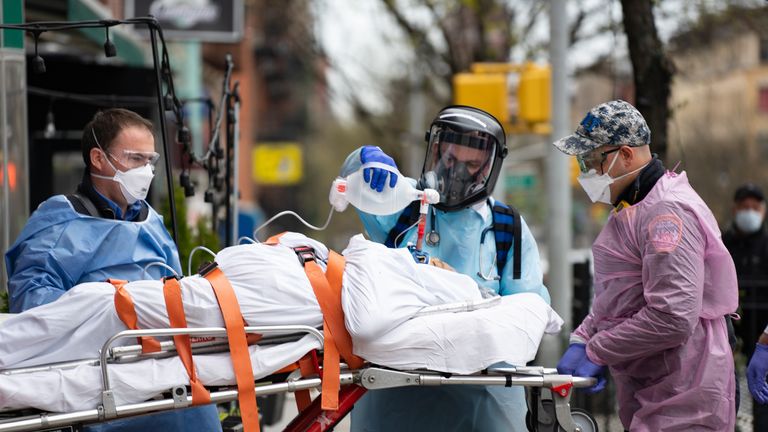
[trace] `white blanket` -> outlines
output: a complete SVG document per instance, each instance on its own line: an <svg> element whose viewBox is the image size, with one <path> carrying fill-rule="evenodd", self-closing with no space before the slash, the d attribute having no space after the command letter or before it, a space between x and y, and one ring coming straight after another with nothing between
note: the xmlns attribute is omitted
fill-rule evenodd
<svg viewBox="0 0 768 432"><path fill-rule="evenodd" d="M480 299L480 293L474 281L466 276L415 263L406 250L387 248L355 235L343 253L347 262L343 279L342 304L356 354L371 362L401 369L427 369L456 373L472 373L500 361L521 365L533 359L543 332L558 332L563 321L538 295L526 294L505 297L498 306L466 313L452 313L414 317L425 306ZM89 283L76 286L55 302L20 314L0 324L0 369L32 366L47 363L96 357L105 339L126 328L115 314L113 303L114 287L105 283ZM274 246L259 244L234 246L221 251L215 259L233 287L246 322L251 326L294 324L320 326L323 319L311 287L292 247L303 245L312 246L320 259L328 258L325 246L300 234L288 233ZM73 369L18 375L0 375L0 409L30 407L59 412L93 408L98 404L101 381L98 369L89 365ZM173 386L188 383L188 377L177 358L109 366L118 403L139 402ZM204 278L193 276L182 279L182 297L189 327L223 327L223 321L210 285ZM168 324L160 281L136 281L126 287L133 297L141 328L167 328ZM252 347L252 362L256 376L264 376L299 358L317 345L310 337L300 341L269 348ZM202 382L208 385L233 384L232 364L226 354L195 356L195 363Z"/></svg>

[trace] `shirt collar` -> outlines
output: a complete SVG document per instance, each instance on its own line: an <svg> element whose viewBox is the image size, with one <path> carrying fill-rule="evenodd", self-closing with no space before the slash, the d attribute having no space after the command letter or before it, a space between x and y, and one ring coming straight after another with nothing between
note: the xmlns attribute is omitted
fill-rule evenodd
<svg viewBox="0 0 768 432"><path fill-rule="evenodd" d="M122 210L119 205L114 202L102 194L94 188L94 190L105 203L111 208L115 215L115 219L130 221L134 220L139 214L141 210L142 206L142 201L140 200L128 205L126 209L125 218L122 214Z"/></svg>
<svg viewBox="0 0 768 432"><path fill-rule="evenodd" d="M625 207L633 205L643 200L653 188L657 181L664 174L665 170L663 163L659 160L657 155L654 154L651 161L643 168L633 182L623 190L614 203L614 207L620 210Z"/></svg>

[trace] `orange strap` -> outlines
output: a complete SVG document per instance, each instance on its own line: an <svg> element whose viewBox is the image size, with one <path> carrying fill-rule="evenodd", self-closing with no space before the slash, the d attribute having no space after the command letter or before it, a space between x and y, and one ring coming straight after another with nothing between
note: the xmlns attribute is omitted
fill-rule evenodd
<svg viewBox="0 0 768 432"><path fill-rule="evenodd" d="M326 307L331 314L331 324L334 330L334 336L337 340L337 345L341 354L346 361L350 368L355 369L361 368L364 363L363 359L353 354L353 346L351 337L346 329L343 309L342 306L342 283L345 261L342 255L330 250L326 273L326 277L329 283L332 299L326 299L322 302L332 302L333 307L331 310L330 305Z"/></svg>
<svg viewBox="0 0 768 432"><path fill-rule="evenodd" d="M286 233L284 232L274 235L267 239L264 243L268 245L275 245L279 244L279 239Z"/></svg>
<svg viewBox="0 0 768 432"><path fill-rule="evenodd" d="M173 338L177 352L189 376L192 396L192 405L196 405L207 404L211 402L210 394L208 391L197 378L192 355L190 335L175 335ZM167 311L171 328L187 328L187 324L183 306L181 288L178 280L174 278L167 278L164 283L163 290Z"/></svg>
<svg viewBox="0 0 768 432"><path fill-rule="evenodd" d="M310 282L323 314L324 335L323 371L321 408L325 410L338 410L338 395L340 388L340 352L351 368L358 368L362 366L363 360L352 353L352 347L351 338L344 324L344 316L341 304L341 281L345 262L342 256L330 250L326 273L318 266L316 262L311 260L304 263L304 268Z"/></svg>
<svg viewBox="0 0 768 432"><path fill-rule="evenodd" d="M244 429L246 432L253 431L259 431L259 417L256 402L255 384L250 359L244 321L241 314L239 304L230 283L220 269L215 268L204 276L211 284L217 299L226 327L228 340L238 391L238 397Z"/></svg>
<svg viewBox="0 0 768 432"><path fill-rule="evenodd" d="M301 390L295 392L296 403L299 412L300 412L307 408L311 403L311 399L309 390ZM308 354L303 357L298 362L302 377L306 377L313 374L315 370L310 354Z"/></svg>
<svg viewBox="0 0 768 432"><path fill-rule="evenodd" d="M129 330L139 330L138 321L134 303L130 294L124 287L128 282L124 280L114 279L106 279L110 283L115 287L115 291L114 301L117 314L120 319L126 326ZM160 344L155 338L146 336L137 338L142 346L142 353L146 353L159 352L161 349Z"/></svg>
<svg viewBox="0 0 768 432"><path fill-rule="evenodd" d="M313 262L317 268L314 274L318 273L324 277L320 278L308 274L311 283L324 317L332 331L335 342L339 352L351 368L356 369L363 366L364 360L353 354L353 347L352 340L345 326L341 298L343 272L345 264L344 258L339 254L330 250L326 271L324 275L319 267ZM308 268L305 262L305 271Z"/></svg>

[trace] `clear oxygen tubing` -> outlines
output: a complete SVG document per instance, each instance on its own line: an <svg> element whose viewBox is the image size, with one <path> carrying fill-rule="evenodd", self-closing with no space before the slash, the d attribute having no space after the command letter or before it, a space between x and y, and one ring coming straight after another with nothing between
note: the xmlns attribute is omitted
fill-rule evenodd
<svg viewBox="0 0 768 432"><path fill-rule="evenodd" d="M324 225L320 227L317 227L307 222L300 216L296 213L292 211L285 211L278 213L262 224L253 232L253 237L254 241L258 243L258 238L257 234L264 228L280 217L287 215L291 215L298 219L302 223L309 228L317 231L321 231L326 229L330 223L334 210L332 206L331 208L326 221Z"/></svg>
<svg viewBox="0 0 768 432"><path fill-rule="evenodd" d="M162 262L156 261L158 262L151 262L144 266L143 271L143 276L149 278L148 269L153 266L159 266L164 268L170 271L174 276L179 277L179 274L170 266Z"/></svg>
<svg viewBox="0 0 768 432"><path fill-rule="evenodd" d="M251 244L255 244L258 243L257 241L247 236L243 236L239 238L238 237L236 244L239 245L240 245L247 241L247 242Z"/></svg>
<svg viewBox="0 0 768 432"><path fill-rule="evenodd" d="M419 224L419 222L418 220L401 232L396 236L394 240L394 244L397 245L399 240L402 235L406 233Z"/></svg>
<svg viewBox="0 0 768 432"><path fill-rule="evenodd" d="M208 253L215 259L216 257L216 253L215 253L207 247L201 245L194 247L190 253L188 260L188 275L192 275L192 260L195 254L198 250L203 250Z"/></svg>

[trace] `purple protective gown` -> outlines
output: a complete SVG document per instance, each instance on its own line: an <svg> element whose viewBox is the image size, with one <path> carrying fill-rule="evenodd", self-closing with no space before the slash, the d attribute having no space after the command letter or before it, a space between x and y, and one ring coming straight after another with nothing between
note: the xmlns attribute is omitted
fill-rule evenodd
<svg viewBox="0 0 768 432"><path fill-rule="evenodd" d="M595 265L595 295L591 312L573 334L587 341L587 356L595 363L608 365L617 386L620 417L624 427L632 431L665 431L734 430L735 421L733 360L723 316L735 311L737 304L737 281L733 261L724 245L714 216L689 183L686 175L668 172L661 177L645 199L612 215L593 246Z"/></svg>

